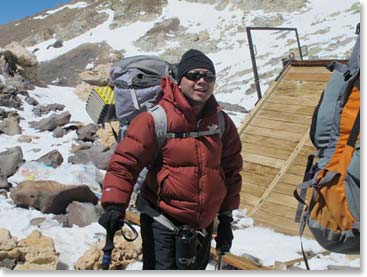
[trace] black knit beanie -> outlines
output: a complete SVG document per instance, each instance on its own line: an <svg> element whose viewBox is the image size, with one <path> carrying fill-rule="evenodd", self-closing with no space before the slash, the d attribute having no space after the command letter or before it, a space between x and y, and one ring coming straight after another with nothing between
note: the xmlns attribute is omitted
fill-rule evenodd
<svg viewBox="0 0 367 277"><path fill-rule="evenodd" d="M193 69L202 68L208 69L209 70L215 74L215 70L213 62L204 54L200 51L195 49L191 49L184 53L178 66L177 81L180 84L181 80L185 74L189 71Z"/></svg>

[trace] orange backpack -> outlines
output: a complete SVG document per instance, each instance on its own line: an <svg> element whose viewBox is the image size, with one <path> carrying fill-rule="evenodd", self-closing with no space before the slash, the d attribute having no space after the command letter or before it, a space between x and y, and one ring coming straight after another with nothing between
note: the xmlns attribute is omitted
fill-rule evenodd
<svg viewBox="0 0 367 277"><path fill-rule="evenodd" d="M347 65L338 64L334 62L329 68L335 70L326 87L314 112L310 134L311 139L318 151L316 155L310 155L303 183L295 190L294 195L300 203L296 220L300 221L300 236L307 225L314 237L322 247L332 252L351 254L356 254L360 252L360 116L360 70L359 31L357 41ZM305 206L302 218L299 212ZM318 158L317 162L313 162L314 156Z"/></svg>

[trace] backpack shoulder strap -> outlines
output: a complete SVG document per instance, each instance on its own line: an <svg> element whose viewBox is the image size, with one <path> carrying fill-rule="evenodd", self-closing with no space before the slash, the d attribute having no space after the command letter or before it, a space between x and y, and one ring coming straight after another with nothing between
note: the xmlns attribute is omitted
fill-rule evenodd
<svg viewBox="0 0 367 277"><path fill-rule="evenodd" d="M218 114L219 126L220 134L221 139L225 130L225 120L223 111L221 111Z"/></svg>
<svg viewBox="0 0 367 277"><path fill-rule="evenodd" d="M167 118L166 113L162 106L161 105L157 105L147 111L153 116L154 121L156 138L156 142L159 150L161 149L165 141L167 133Z"/></svg>

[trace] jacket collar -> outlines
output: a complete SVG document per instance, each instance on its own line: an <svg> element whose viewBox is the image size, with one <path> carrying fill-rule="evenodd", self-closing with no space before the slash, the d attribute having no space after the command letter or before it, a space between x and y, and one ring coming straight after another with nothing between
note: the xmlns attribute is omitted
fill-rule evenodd
<svg viewBox="0 0 367 277"><path fill-rule="evenodd" d="M163 100L169 102L181 111L190 122L196 122L195 114L192 108L181 91L177 83L171 81L169 77L164 77L161 82L161 86L163 93ZM213 94L205 104L201 114L201 118L207 117L222 110L215 98Z"/></svg>

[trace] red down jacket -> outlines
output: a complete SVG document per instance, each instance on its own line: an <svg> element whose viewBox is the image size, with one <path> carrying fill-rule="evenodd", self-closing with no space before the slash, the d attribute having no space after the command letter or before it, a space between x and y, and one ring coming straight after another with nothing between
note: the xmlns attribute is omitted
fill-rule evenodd
<svg viewBox="0 0 367 277"><path fill-rule="evenodd" d="M234 124L227 114L225 114L225 131L221 139L219 135L204 136L197 138L181 138L167 139L161 150L162 162L159 166L152 166L141 189L142 196L179 222L199 228L205 228L212 222L219 211L230 211L238 208L240 200L241 180L240 170L242 169L241 145L237 130ZM109 204L119 204L127 207L135 183L140 171L154 160L158 149L156 144L154 122L153 118L149 113L145 112L137 116L129 126L125 138L121 141L112 157L105 178L101 204L104 208ZM218 125L218 113L220 109L214 97L210 98L204 106L201 119L197 122L191 107L176 84L170 82L169 78L164 78L162 82L163 96L159 104L165 109L167 116L168 132L175 133L189 132L207 129L214 124Z"/></svg>

